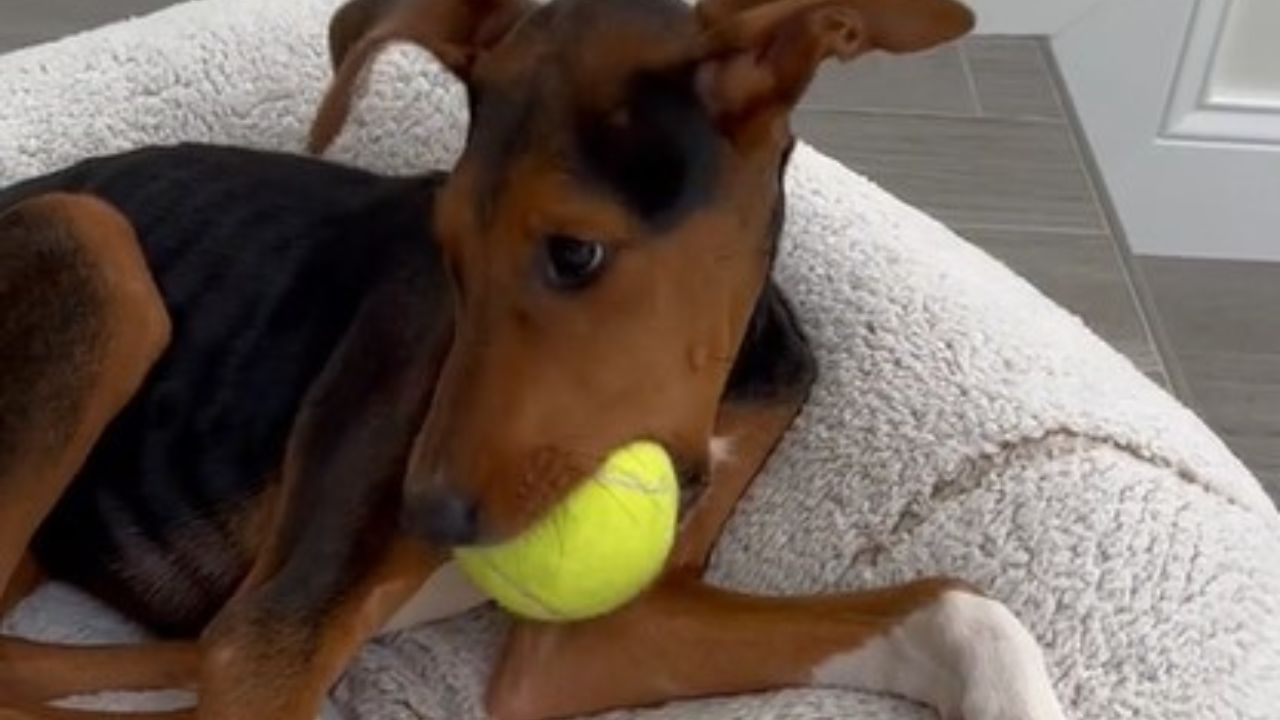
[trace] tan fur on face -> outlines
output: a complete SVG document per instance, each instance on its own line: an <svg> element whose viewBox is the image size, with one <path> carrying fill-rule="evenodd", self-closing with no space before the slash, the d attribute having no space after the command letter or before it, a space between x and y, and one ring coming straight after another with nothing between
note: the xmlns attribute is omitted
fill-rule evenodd
<svg viewBox="0 0 1280 720"><path fill-rule="evenodd" d="M656 438L674 452L701 462L727 372L768 267L764 231L769 219L762 210L715 207L696 212L670 234L652 238L611 204L581 196L571 203L575 190L550 180L530 181L537 169L521 163L510 184L522 190L509 198L484 242L468 242L465 234L442 229L451 263L458 269L462 297L458 331L419 450L419 458L435 458L438 471L482 503L489 532L506 534L520 529L591 471L610 448L639 437ZM568 293L546 287L537 276L539 242L552 229L606 242L613 252L608 271L590 288Z"/></svg>

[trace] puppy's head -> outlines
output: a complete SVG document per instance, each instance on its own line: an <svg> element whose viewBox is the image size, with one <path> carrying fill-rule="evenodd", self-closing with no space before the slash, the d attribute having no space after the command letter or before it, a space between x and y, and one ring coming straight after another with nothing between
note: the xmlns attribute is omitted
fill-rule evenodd
<svg viewBox="0 0 1280 720"><path fill-rule="evenodd" d="M972 14L953 0L708 0L693 8L678 0L558 0L539 6L520 0L355 0L335 17L330 36L337 74L314 127L312 149L323 149L341 128L362 70L386 43L405 40L425 47L466 84L472 120L464 154L436 200L434 227L449 268L457 309L455 338L405 479L406 523L426 537L443 543L502 539L522 529L594 469L609 449L640 437L660 442L685 469L703 466L720 395L769 269L782 216L782 172L792 140L787 117L823 60L849 60L871 50L914 51L960 36L972 26Z"/></svg>

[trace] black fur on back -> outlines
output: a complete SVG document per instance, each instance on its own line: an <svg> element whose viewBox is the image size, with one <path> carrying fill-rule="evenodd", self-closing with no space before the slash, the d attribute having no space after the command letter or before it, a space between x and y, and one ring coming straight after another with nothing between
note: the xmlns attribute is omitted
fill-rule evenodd
<svg viewBox="0 0 1280 720"><path fill-rule="evenodd" d="M108 428L75 481L44 524L33 544L38 560L51 574L87 587L163 633L187 635L199 630L225 601L248 569L248 551L238 535L244 516L282 461L284 445L305 392L327 363L364 302L379 286L410 273L424 285L423 311L439 314L429 295L446 292L437 251L429 235L430 202L439 178L391 179L303 157L184 144L89 161L0 193L4 205L51 190L86 192L108 200L132 222L173 321L173 340L138 394Z"/></svg>

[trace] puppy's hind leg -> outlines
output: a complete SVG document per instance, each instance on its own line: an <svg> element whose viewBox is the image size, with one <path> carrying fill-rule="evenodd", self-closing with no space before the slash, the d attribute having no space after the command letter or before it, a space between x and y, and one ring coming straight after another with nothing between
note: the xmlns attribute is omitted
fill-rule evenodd
<svg viewBox="0 0 1280 720"><path fill-rule="evenodd" d="M170 324L162 299L148 271L132 227L120 213L102 201L83 195L49 194L30 199L0 214L0 593L9 605L17 600L19 585L31 585L20 573L30 539L78 471L106 425L129 400L169 341ZM28 697L22 678L31 678L30 667L19 659L30 659L31 644L0 638L0 698ZM53 692L59 673L45 673L36 697Z"/></svg>

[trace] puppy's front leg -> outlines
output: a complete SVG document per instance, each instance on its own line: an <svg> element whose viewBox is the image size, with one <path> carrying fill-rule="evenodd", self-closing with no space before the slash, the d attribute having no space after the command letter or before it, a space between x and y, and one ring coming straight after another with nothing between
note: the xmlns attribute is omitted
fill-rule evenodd
<svg viewBox="0 0 1280 720"><path fill-rule="evenodd" d="M203 654L199 685L199 720L312 720L320 709L326 692L364 641L373 636L444 560L444 554L410 540L399 532L401 485L407 457L429 405L439 364L449 333L447 307L428 313L415 300L423 291L409 281L389 284L367 300L334 357L309 390L288 442L278 503L273 512L269 534L241 588L201 637Z"/></svg>
<svg viewBox="0 0 1280 720"><path fill-rule="evenodd" d="M716 435L729 441L732 452L713 464L705 491L688 514L665 579L635 602L607 617L571 625L520 624L515 627L491 685L488 700L492 713L501 720L538 720L707 696L806 686L840 687L896 694L936 707L946 720L1062 720L1062 711L1052 691L1038 644L1006 608L956 581L927 580L879 590L812 598L759 598L710 587L698 578L733 508L799 411L814 375L813 361L783 295L771 284L762 296L721 405Z"/></svg>
<svg viewBox="0 0 1280 720"><path fill-rule="evenodd" d="M812 598L761 598L725 591L685 577L674 576L619 613L586 623L555 626L527 624L516 629L487 698L493 715L501 720L540 720L699 697L808 686L845 688L889 693L930 705L946 720L1063 720L1064 714L1054 694L1037 643L1006 607L954 581L928 580L873 591Z"/></svg>
<svg viewBox="0 0 1280 720"><path fill-rule="evenodd" d="M375 634L400 605L414 593L438 563L431 552L408 540L400 540L380 559L359 584L345 589L330 605L310 607L312 598L300 599L296 591L269 583L243 597L206 635L197 717L201 720L311 720L320 714L326 693L364 642Z"/></svg>

